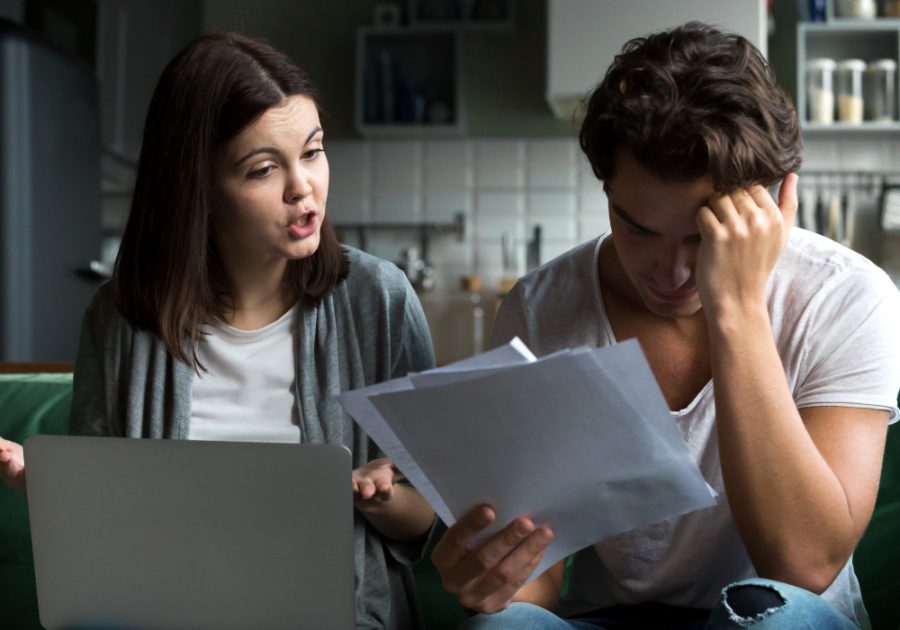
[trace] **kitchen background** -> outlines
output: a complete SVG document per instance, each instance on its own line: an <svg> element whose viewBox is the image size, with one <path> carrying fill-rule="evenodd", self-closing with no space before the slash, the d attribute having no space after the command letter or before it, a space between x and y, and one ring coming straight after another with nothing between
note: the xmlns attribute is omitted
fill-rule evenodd
<svg viewBox="0 0 900 630"><path fill-rule="evenodd" d="M872 59L900 57L900 19L848 19L845 12L869 6L863 1L788 0L728 2L713 0L293 0L0 0L0 16L32 32L36 47L42 41L93 77L96 136L82 158L97 165L80 179L97 178L97 192L68 219L92 227L79 237L86 245L54 272L81 286L80 292L42 290L40 259L50 246L43 234L35 195L3 191L4 218L0 265L0 360L73 360L81 313L112 262L127 213L145 113L160 71L183 45L202 33L232 29L267 40L289 54L309 74L320 91L331 176L329 211L345 242L402 265L418 290L430 325L439 364L461 359L487 347L499 298L520 275L608 229L606 198L576 146L575 104L600 77L622 44L629 38L694 19L714 22L744 35L766 52L782 87L796 102L805 103L805 60L812 55ZM877 261L900 283L900 240L883 228L884 188L900 170L900 147L895 103L892 123L805 125L801 224L828 234ZM1 80L0 117L15 111L13 82ZM4 137L0 165L14 163L15 148L35 141L24 136L19 145ZM1 73L11 74L15 58L5 40L0 41ZM59 319L43 327L33 322L50 311ZM883 17L896 3L871 4ZM62 331L49 341L38 332L49 327ZM6 120L0 129L8 137L18 127ZM14 179L0 180L11 191Z"/></svg>

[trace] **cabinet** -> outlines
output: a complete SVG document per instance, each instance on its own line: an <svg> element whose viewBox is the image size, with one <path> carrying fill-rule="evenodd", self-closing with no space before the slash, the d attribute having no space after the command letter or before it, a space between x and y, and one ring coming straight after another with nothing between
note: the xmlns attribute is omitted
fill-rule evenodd
<svg viewBox="0 0 900 630"><path fill-rule="evenodd" d="M456 27L469 31L513 30L514 21L514 0L408 0L409 23L414 27L437 27L441 28Z"/></svg>
<svg viewBox="0 0 900 630"><path fill-rule="evenodd" d="M879 133L900 131L900 123L895 119L898 108L898 96L896 87L893 94L895 115L894 121L877 121L865 120L861 123L839 122L837 115L832 123L811 122L810 117L810 96L807 83L807 61L811 59L826 58L838 61L845 59L860 59L867 62L883 59L890 59L896 62L900 56L900 19L880 17L868 20L840 17L836 9L836 0L827 0L825 22L799 22L797 28L797 110L804 133L828 133L855 134Z"/></svg>
<svg viewBox="0 0 900 630"><path fill-rule="evenodd" d="M766 0L723 1L719 0L593 0L548 0L547 76L546 99L557 118L571 120L577 106L591 88L600 81L622 47L630 39L695 20L706 22L745 37L765 54L767 45Z"/></svg>
<svg viewBox="0 0 900 630"><path fill-rule="evenodd" d="M461 32L454 30L426 30L406 28L362 27L357 31L356 126L362 136L437 135L462 135L465 131L461 73Z"/></svg>

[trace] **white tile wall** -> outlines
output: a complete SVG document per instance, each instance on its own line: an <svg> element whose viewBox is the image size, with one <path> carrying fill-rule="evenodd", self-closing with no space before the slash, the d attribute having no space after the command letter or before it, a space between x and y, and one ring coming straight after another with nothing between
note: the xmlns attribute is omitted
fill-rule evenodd
<svg viewBox="0 0 900 630"><path fill-rule="evenodd" d="M331 173L329 211L336 222L445 222L461 211L466 215L466 235L461 241L450 235L431 241L430 259L434 266L437 291L423 297L441 363L466 356L470 333L459 333L460 313L471 313L471 305L464 301L447 311L445 302L464 298L456 288L462 275L481 274L486 292L492 290L503 275L501 236L509 232L515 240L516 275L525 272L525 250L534 225L542 226L542 262L546 262L609 229L607 198L574 139L506 139L496 140L334 141L326 143ZM803 170L900 170L900 144L882 136L847 137L834 134L805 138ZM414 233L382 232L369 234L368 252L395 262L404 248L419 245ZM861 234L871 232L876 203L860 207L857 217ZM811 213L814 198L805 205ZM356 245L350 233L348 243Z"/></svg>
<svg viewBox="0 0 900 630"><path fill-rule="evenodd" d="M522 140L483 140L475 142L475 157L474 161L476 186L480 188L522 188L525 184L525 162L526 142Z"/></svg>
<svg viewBox="0 0 900 630"><path fill-rule="evenodd" d="M351 223L367 223L371 217L370 178L370 167L371 145L362 143L331 142L325 147L331 175L327 208L333 221Z"/></svg>
<svg viewBox="0 0 900 630"><path fill-rule="evenodd" d="M609 226L606 196L574 139L542 139L434 140L392 141L331 141L327 145L331 174L329 209L335 222L446 222L462 211L466 217L466 235L461 243L451 236L438 238L430 247L438 287L455 287L461 275L481 274L486 288L492 288L503 274L501 238L505 232L514 236L518 274L525 271L525 249L534 225L542 225L542 263L605 231ZM803 170L881 170L900 169L900 144L883 137L833 135L805 137ZM402 248L418 244L414 234L381 234L369 238L371 253L396 261Z"/></svg>
<svg viewBox="0 0 900 630"><path fill-rule="evenodd" d="M459 212L466 214L466 236L461 242L449 235L432 241L430 257L435 269L437 287L456 287L461 276L478 273L483 277L485 288L492 288L503 275L501 236L506 232L514 238L516 268L513 275L525 273L525 250L535 224L542 227L542 263L605 231L608 225L605 195L588 168L575 139L332 141L327 146L331 175L329 209L335 222L448 222ZM369 237L369 252L396 261L404 247L418 244L415 234L373 233Z"/></svg>
<svg viewBox="0 0 900 630"><path fill-rule="evenodd" d="M576 150L578 146L575 141L567 139L542 139L528 141L527 148L527 183L530 188L547 187L572 188L577 186L576 169Z"/></svg>
<svg viewBox="0 0 900 630"><path fill-rule="evenodd" d="M371 185L373 193L373 205L372 220L378 223L407 222L420 222L422 213L423 145L422 141L399 141L397 142L380 142L372 144ZM332 171L332 185L334 185L334 175Z"/></svg>

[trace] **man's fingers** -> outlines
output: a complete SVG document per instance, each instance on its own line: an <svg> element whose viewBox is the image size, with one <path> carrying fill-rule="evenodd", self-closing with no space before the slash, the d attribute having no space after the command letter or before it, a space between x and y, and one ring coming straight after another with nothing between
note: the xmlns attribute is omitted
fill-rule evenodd
<svg viewBox="0 0 900 630"><path fill-rule="evenodd" d="M474 509L447 530L436 546L432 554L432 561L438 569L451 567L456 564L461 557L468 553L467 547L472 538L478 533L492 523L496 516L495 512L487 505L483 505Z"/></svg>
<svg viewBox="0 0 900 630"><path fill-rule="evenodd" d="M799 176L795 173L790 173L783 181L779 190L778 197L778 206L784 211L792 208L795 212L798 205L798 190Z"/></svg>
<svg viewBox="0 0 900 630"><path fill-rule="evenodd" d="M793 224L795 216L799 206L798 195L798 188L799 176L795 173L791 173L783 181L778 194L778 205L784 217L784 223L788 231Z"/></svg>
<svg viewBox="0 0 900 630"><path fill-rule="evenodd" d="M713 212L718 222L724 225L730 224L739 218L739 212L731 196L722 194L715 194L709 198L708 206ZM741 190L739 193L744 194Z"/></svg>
<svg viewBox="0 0 900 630"><path fill-rule="evenodd" d="M514 595L527 581L542 559L546 548L553 536L549 528L543 527L536 531L524 542L491 570L469 584L458 594L458 598L463 606L489 614L493 614L506 608Z"/></svg>
<svg viewBox="0 0 900 630"><path fill-rule="evenodd" d="M526 540L534 531L534 524L529 519L517 519L485 543L477 550L467 555L460 560L454 572L454 576L460 586L480 578L500 564L502 560Z"/></svg>
<svg viewBox="0 0 900 630"><path fill-rule="evenodd" d="M697 213L695 220L701 236L701 240L709 241L714 240L721 234L726 234L725 229L711 208L707 206L703 206Z"/></svg>
<svg viewBox="0 0 900 630"><path fill-rule="evenodd" d="M540 557L553 539L552 531L545 526L535 531L509 553L499 560L494 568L478 580L479 584L478 590L485 593L493 593L505 588L512 583L518 583L516 590L521 586L540 561ZM519 584L517 578L530 566L531 568Z"/></svg>
<svg viewBox="0 0 900 630"><path fill-rule="evenodd" d="M525 566L521 567L513 579L506 582L504 586L487 597L481 603L480 607L485 613L492 614L505 609L515 595L524 585L532 575L544 556L545 549L542 549L539 553L532 558ZM511 566L510 570L515 570Z"/></svg>

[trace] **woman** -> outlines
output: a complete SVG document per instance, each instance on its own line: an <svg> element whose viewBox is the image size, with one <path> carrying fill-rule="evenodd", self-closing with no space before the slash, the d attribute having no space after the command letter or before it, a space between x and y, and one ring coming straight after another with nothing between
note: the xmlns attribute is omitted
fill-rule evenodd
<svg viewBox="0 0 900 630"><path fill-rule="evenodd" d="M120 437L342 444L353 453L357 623L359 628L407 628L421 626L409 565L418 559L436 523L433 511L413 487L394 484L400 475L333 399L339 393L433 367L433 350L421 306L401 271L390 264L339 244L325 214L329 174L315 92L306 75L284 55L261 43L237 34L214 34L197 39L178 55L164 71L149 107L131 211L111 282L100 289L85 316L75 374L70 426L71 434ZM27 484L21 446L0 440L0 474L9 485L24 492Z"/></svg>

